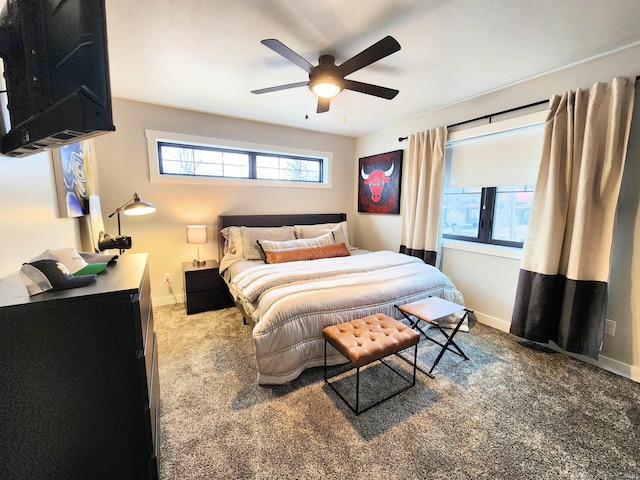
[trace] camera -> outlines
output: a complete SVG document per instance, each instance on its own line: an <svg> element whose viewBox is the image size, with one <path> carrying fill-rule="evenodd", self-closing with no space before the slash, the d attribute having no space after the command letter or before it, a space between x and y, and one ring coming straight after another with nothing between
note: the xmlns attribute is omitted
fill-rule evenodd
<svg viewBox="0 0 640 480"><path fill-rule="evenodd" d="M121 249L119 250L130 249L132 246L132 240L130 236L114 236L108 233L100 232L98 247L100 251L110 249Z"/></svg>

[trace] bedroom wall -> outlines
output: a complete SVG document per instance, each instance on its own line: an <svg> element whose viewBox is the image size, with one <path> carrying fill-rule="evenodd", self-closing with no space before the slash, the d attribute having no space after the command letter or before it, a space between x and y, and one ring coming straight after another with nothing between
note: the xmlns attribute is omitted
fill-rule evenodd
<svg viewBox="0 0 640 480"><path fill-rule="evenodd" d="M247 214L345 212L350 219L354 211L350 209L354 181L352 165L354 156L355 140L351 138L317 133L238 119L217 116L114 98L114 121L116 132L95 138L101 206L106 231L115 234L117 230L116 217L109 219L108 215L130 198L135 191L146 201L153 203L158 210L153 214L139 217L121 216L122 232L133 237L133 248L124 254L139 252L149 252L153 305L170 304L183 299L182 263L196 258L196 245L187 245L185 227L190 224L206 224L209 228L209 243L200 246L201 258L218 259L217 217L221 214ZM162 131L321 151L333 151L332 189L260 187L150 183L145 129ZM164 272L171 274L174 297L163 281Z"/></svg>
<svg viewBox="0 0 640 480"><path fill-rule="evenodd" d="M16 158L0 155L0 227L0 280L17 272L22 264L46 249L71 246L78 247L80 240L78 219L59 218L58 211L52 162L50 152L43 152L23 158Z"/></svg>
<svg viewBox="0 0 640 480"><path fill-rule="evenodd" d="M588 87L597 81L608 82L615 76L636 77L640 72L640 44L635 46L595 58L590 61L566 67L535 78L435 111L396 123L381 131L356 139L356 158L403 148L408 149L407 141L398 144L398 137L443 125L448 125L546 99L555 94L562 94L565 90ZM598 365L640 381L640 243L638 171L639 155L638 143L640 118L636 102L636 117L629 149L628 162L618 213L611 280L608 318L617 322L616 336L606 335ZM441 255L443 272L449 276L463 293L466 303L477 311L480 321L505 331L509 329L520 265L521 250L447 241ZM354 219L355 238L364 248L397 250L400 244L402 220L400 216L357 214ZM357 160L353 166L357 171Z"/></svg>

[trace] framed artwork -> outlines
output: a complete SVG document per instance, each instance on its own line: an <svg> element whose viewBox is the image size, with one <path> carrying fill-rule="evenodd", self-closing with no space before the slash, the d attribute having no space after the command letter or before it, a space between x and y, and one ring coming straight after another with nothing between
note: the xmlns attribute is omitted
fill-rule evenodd
<svg viewBox="0 0 640 480"><path fill-rule="evenodd" d="M89 196L95 193L95 172L96 168L93 141L88 139L84 141L66 145L52 151L53 163L57 197L60 217L66 218L79 217L89 213Z"/></svg>
<svg viewBox="0 0 640 480"><path fill-rule="evenodd" d="M400 192L403 150L397 150L391 152L365 157L359 159L358 194L358 212L386 214L400 214Z"/></svg>

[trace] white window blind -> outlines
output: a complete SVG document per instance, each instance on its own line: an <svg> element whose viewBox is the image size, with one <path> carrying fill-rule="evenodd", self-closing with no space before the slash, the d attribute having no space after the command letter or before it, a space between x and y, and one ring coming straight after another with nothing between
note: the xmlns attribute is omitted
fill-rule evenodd
<svg viewBox="0 0 640 480"><path fill-rule="evenodd" d="M519 185L535 184L537 176L542 148L545 111L535 113L450 133L445 153L445 187L450 188Z"/></svg>

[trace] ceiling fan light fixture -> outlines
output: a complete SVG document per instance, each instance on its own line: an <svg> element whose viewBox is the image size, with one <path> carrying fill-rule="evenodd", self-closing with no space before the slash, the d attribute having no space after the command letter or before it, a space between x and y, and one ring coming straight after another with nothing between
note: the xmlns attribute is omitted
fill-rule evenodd
<svg viewBox="0 0 640 480"><path fill-rule="evenodd" d="M400 91L376 85L346 79L347 76L400 50L400 44L392 36L387 36L339 65L335 65L335 56L327 54L320 55L316 66L276 39L263 39L261 43L299 67L309 74L309 81L293 83L255 90L251 93L260 94L306 86L317 96L317 114L329 111L331 99L345 89L387 99L393 99Z"/></svg>
<svg viewBox="0 0 640 480"><path fill-rule="evenodd" d="M310 82L309 87L313 93L322 98L333 98L343 90L343 86L338 80L333 77L329 76L322 76L322 77L315 79Z"/></svg>

